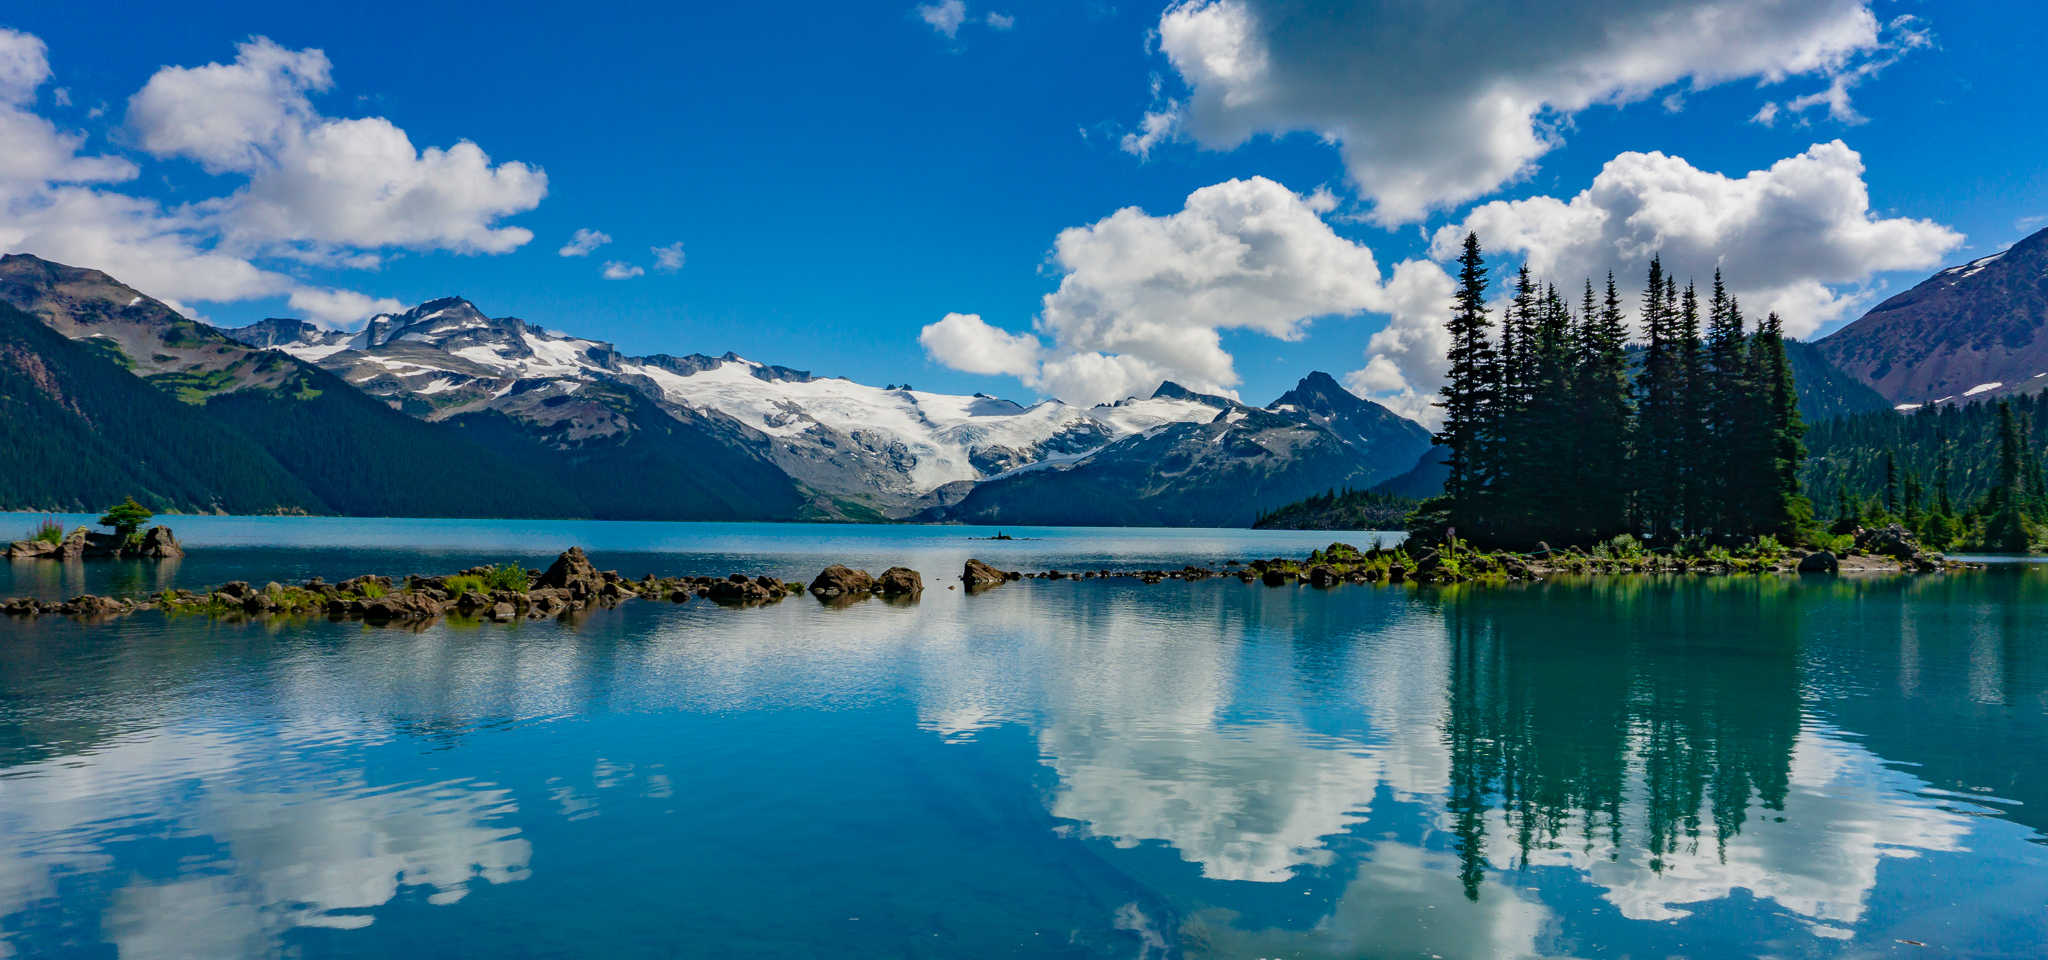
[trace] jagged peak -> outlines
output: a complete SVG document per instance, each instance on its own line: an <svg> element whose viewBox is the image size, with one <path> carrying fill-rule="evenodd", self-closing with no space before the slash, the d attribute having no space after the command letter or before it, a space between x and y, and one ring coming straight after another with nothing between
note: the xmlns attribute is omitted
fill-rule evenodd
<svg viewBox="0 0 2048 960"><path fill-rule="evenodd" d="M1164 380L1149 398L1154 400L1163 399L1191 401L1224 410L1233 410L1243 405L1226 397L1196 392L1170 380Z"/></svg>

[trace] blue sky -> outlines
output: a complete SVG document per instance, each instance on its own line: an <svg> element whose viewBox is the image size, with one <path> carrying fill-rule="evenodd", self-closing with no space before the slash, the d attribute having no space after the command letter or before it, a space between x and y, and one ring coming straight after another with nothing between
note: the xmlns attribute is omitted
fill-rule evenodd
<svg viewBox="0 0 2048 960"><path fill-rule="evenodd" d="M1836 194L1785 209L1700 181L1699 218L1751 217L1753 229L1719 235L1680 225L1649 240L1698 273L1719 262L1771 275L1749 298L1808 311L1822 334L1943 265L1991 253L2048 222L2048 130L2039 101L2048 11L2042 4L1815 0L1826 16L1777 26L1774 0L1718 0L1719 7L1837 51L1827 63L1735 36L1702 54L1679 35L1645 35L1641 67L1600 50L1545 62L1528 4L1468 3L1456 32L1500 72L1487 88L1538 100L1539 147L1505 176L1465 171L1462 186L1419 190L1394 185L1494 159L1427 147L1430 119L1471 100L1437 92L1471 84L1471 65L1432 51L1427 29L1367 5L1146 4L1025 0L920 9L918 4L496 6L485 12L422 4L43 4L0 12L0 26L41 41L48 73L16 106L75 142L76 156L128 162L127 176L67 174L97 194L138 199L179 224L153 245L51 223L56 188L14 187L0 230L5 248L105 268L145 289L156 253L179 303L221 325L309 312L318 291L351 291L388 305L459 293L484 308L645 352L726 352L871 382L1010 396L1113 394L1170 375L1266 402L1314 368L1386 397L1431 389L1427 277L1397 291L1395 264L1429 260L1435 231L1464 223L1548 238L1520 253L1560 274L1614 266L1615 235L1565 236L1575 218L1552 208L1473 212L1492 201L1577 196L1624 153L1658 151L1700 174L1740 178L1839 139L1859 159L1869 210L1853 213L1860 240L1799 240L1814 217L1843 217ZM249 37L267 37L280 56L323 52L332 86L304 85L300 126L382 117L420 149L472 142L497 163L544 171L545 197L501 184L512 212L459 212L434 223L285 224L293 217L347 217L288 198L261 210L222 207L252 181L279 190L321 187L287 157L240 161L199 136L222 97L164 93L142 118L129 102L165 68L233 63ZM1286 189L1219 198L1222 207L1290 217L1285 255L1315 262L1161 293L1186 265L1138 250L1167 220L1131 220L1123 240L1095 230L1059 261L1054 238L1130 207L1166 219L1204 188L1259 176ZM1266 78L1253 85L1201 65L1227 28L1264 43ZM1767 194L1844 189L1845 154L1833 153L1762 188ZM273 278L200 283L173 255L224 256ZM1622 25L1652 6L1671 16L1717 4L1673 0L1613 6L1597 23ZM1759 111L1831 88L1846 90L1848 113L1821 103L1759 123ZM557 255L579 228L611 237L585 257ZM1614 181L1673 183L1674 168L1643 162ZM1166 131L1140 155L1124 145L1151 113ZM1366 249L1386 282L1345 287ZM652 248L680 242L686 259L673 273L658 270ZM1619 70L1635 79L1558 83L1556 75ZM919 335L951 313L978 315L935 339ZM1420 153L1359 158L1357 143ZM361 298L322 307L340 324ZM1242 220L1203 220L1230 239ZM614 260L643 274L604 280Z"/></svg>

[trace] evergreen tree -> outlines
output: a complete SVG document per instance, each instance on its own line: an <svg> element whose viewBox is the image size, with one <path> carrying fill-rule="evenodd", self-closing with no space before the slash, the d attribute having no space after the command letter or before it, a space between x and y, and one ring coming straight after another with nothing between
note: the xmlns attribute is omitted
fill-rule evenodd
<svg viewBox="0 0 2048 960"><path fill-rule="evenodd" d="M1677 469L1679 498L1678 528L1686 534L1698 534L1707 528L1705 509L1707 464L1710 458L1703 416L1710 387L1704 380L1699 301L1694 286L1688 282L1680 302L1674 334L1678 351L1679 383L1674 465Z"/></svg>
<svg viewBox="0 0 2048 960"><path fill-rule="evenodd" d="M1739 304L1727 294L1721 273L1715 272L1704 358L1705 373L1701 412L1707 438L1701 451L1705 476L1703 483L1709 528L1722 533L1746 533L1755 485L1751 475L1758 460L1756 435L1762 425L1748 360L1747 337Z"/></svg>
<svg viewBox="0 0 2048 960"><path fill-rule="evenodd" d="M1884 468L1885 472L1884 498L1883 502L1885 514L1889 517L1895 518L1899 515L1900 501L1900 481L1895 453L1888 450L1885 454Z"/></svg>
<svg viewBox="0 0 2048 960"><path fill-rule="evenodd" d="M1442 392L1443 424L1433 441L1448 448L1445 462L1448 469L1443 505L1449 525L1477 532L1482 518L1479 509L1490 471L1485 448L1497 389L1497 355L1488 337L1489 313L1486 303L1487 271L1476 232L1467 234L1460 260L1459 284L1447 329L1451 338L1447 382Z"/></svg>
<svg viewBox="0 0 2048 960"><path fill-rule="evenodd" d="M1586 282L1574 359L1573 402L1577 426L1573 492L1576 502L1573 542L1590 543L1608 539L1629 530L1634 488L1629 457L1633 412L1627 350L1627 333L1615 280L1608 274L1604 299L1596 305L1592 282Z"/></svg>
<svg viewBox="0 0 2048 960"><path fill-rule="evenodd" d="M1685 361L1679 335L1674 283L1666 276L1660 258L1652 257L1643 303L1642 320L1647 347L1636 385L1637 405L1634 458L1638 511L1637 525L1652 542L1670 539L1680 522L1683 503L1682 445L1686 439L1684 381Z"/></svg>
<svg viewBox="0 0 2048 960"><path fill-rule="evenodd" d="M1998 485L1988 494L1979 512L1984 516L1983 542L1986 549L2004 552L2026 552L2032 539L2024 505L2029 485L2025 472L2025 454L2021 431L2009 401L2001 401L1998 406Z"/></svg>
<svg viewBox="0 0 2048 960"><path fill-rule="evenodd" d="M1771 446L1772 457L1764 472L1767 479L1766 495L1752 513L1758 533L1769 533L1789 542L1800 537L1812 520L1811 504L1801 493L1799 469L1807 454L1802 439L1806 429L1798 410L1796 386L1785 351L1780 318L1774 313L1768 315L1751 342L1752 368L1763 397L1764 437Z"/></svg>

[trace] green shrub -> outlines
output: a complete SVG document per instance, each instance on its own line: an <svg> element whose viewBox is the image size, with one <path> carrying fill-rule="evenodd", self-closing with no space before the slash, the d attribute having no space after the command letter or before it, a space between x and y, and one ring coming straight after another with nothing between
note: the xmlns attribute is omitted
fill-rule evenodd
<svg viewBox="0 0 2048 960"><path fill-rule="evenodd" d="M1815 545L1818 549L1840 556L1845 554L1854 546L1854 537L1848 534L1822 534L1814 537Z"/></svg>
<svg viewBox="0 0 2048 960"><path fill-rule="evenodd" d="M45 518L37 523L28 539L32 541L39 541L57 544L61 544L65 538L65 532L62 523L54 518Z"/></svg>
<svg viewBox="0 0 2048 960"><path fill-rule="evenodd" d="M1631 534L1625 533L1595 545L1593 554L1604 559L1631 560L1639 559L1643 554L1642 543Z"/></svg>
<svg viewBox="0 0 2048 960"><path fill-rule="evenodd" d="M487 571L481 578L483 588L490 591L507 590L524 593L529 589L529 580L526 569L515 561L487 567Z"/></svg>
<svg viewBox="0 0 2048 960"><path fill-rule="evenodd" d="M373 581L366 581L359 586L362 597L366 599L374 599L384 596L388 592L385 587Z"/></svg>
<svg viewBox="0 0 2048 960"><path fill-rule="evenodd" d="M113 507L97 521L100 525L113 527L117 535L126 542L134 539L140 526L156 515L147 508L139 505L131 495L124 502Z"/></svg>
<svg viewBox="0 0 2048 960"><path fill-rule="evenodd" d="M447 578L444 582L444 589L453 597L458 598L472 592L482 593L486 591L487 585L484 577L475 575L458 575Z"/></svg>

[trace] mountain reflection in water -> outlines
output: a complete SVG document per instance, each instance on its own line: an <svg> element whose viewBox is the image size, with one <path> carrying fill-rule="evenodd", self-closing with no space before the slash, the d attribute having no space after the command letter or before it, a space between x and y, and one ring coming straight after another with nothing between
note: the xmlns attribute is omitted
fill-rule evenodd
<svg viewBox="0 0 2048 960"><path fill-rule="evenodd" d="M60 620L0 626L0 955L220 956L563 955L1340 957L1860 955L1908 938L1960 955L2012 955L2044 942L2043 754L2048 745L2048 572L1860 580L1705 578L1560 581L1524 586L1277 588L1237 584L1017 583L971 597L936 585L916 605L790 603L748 610L635 603L570 624L436 625L415 633L345 624L167 621L151 613L90 629Z"/></svg>

